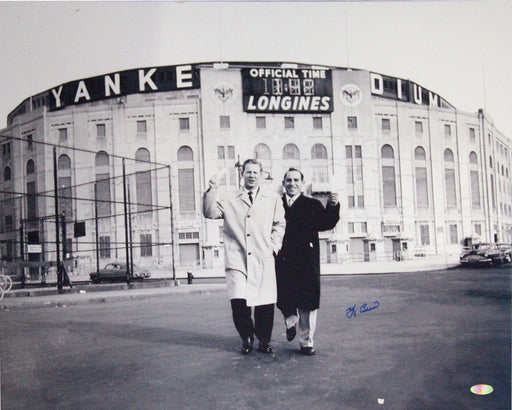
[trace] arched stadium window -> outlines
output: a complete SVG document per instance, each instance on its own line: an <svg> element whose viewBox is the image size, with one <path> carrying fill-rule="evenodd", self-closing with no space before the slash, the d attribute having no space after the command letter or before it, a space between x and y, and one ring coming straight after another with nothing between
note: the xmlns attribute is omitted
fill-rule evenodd
<svg viewBox="0 0 512 410"><path fill-rule="evenodd" d="M415 148L414 155L414 159L418 161L424 161L426 160L426 156L424 148L420 146L419 146Z"/></svg>
<svg viewBox="0 0 512 410"><path fill-rule="evenodd" d="M29 175L34 173L35 171L35 162L31 159L27 161L26 166L26 174Z"/></svg>
<svg viewBox="0 0 512 410"><path fill-rule="evenodd" d="M59 156L57 164L58 172L59 200L59 208L60 212L64 212L66 220L72 216L72 198L71 175L71 161L69 156L65 154Z"/></svg>
<svg viewBox="0 0 512 410"><path fill-rule="evenodd" d="M381 149L381 158L384 159L394 159L394 151L392 147L390 145L386 144Z"/></svg>
<svg viewBox="0 0 512 410"><path fill-rule="evenodd" d="M261 143L255 146L254 153L255 158L259 160L260 162L266 160L271 160L271 151L269 147L265 144Z"/></svg>
<svg viewBox="0 0 512 410"><path fill-rule="evenodd" d="M426 208L429 206L428 193L428 182L427 171L426 156L424 148L420 146L415 148L414 155L415 176L416 190L416 206L419 208Z"/></svg>
<svg viewBox="0 0 512 410"><path fill-rule="evenodd" d="M444 150L444 162L445 184L446 206L449 208L453 208L457 207L456 184L456 180L454 162L454 157L453 152L449 149Z"/></svg>
<svg viewBox="0 0 512 410"><path fill-rule="evenodd" d="M195 211L195 193L193 153L192 149L187 146L181 146L177 152L178 164L178 175L179 197L179 208L181 212Z"/></svg>
<svg viewBox="0 0 512 410"><path fill-rule="evenodd" d="M96 186L97 212L97 216L102 217L111 215L111 202L110 183L109 156L105 151L99 151L96 155L95 160Z"/></svg>
<svg viewBox="0 0 512 410"><path fill-rule="evenodd" d="M454 156L452 151L450 150L452 149L446 149L444 152L444 161L447 162L454 162Z"/></svg>
<svg viewBox="0 0 512 410"><path fill-rule="evenodd" d="M95 164L98 168L98 166L102 166L109 165L109 158L108 154L104 151L98 151L95 158Z"/></svg>
<svg viewBox="0 0 512 410"><path fill-rule="evenodd" d="M193 161L193 152L191 148L187 146L182 146L178 151L177 158L178 156L178 161Z"/></svg>
<svg viewBox="0 0 512 410"><path fill-rule="evenodd" d="M11 170L8 166L4 168L3 180L6 181L12 180L11 179L12 175L11 174Z"/></svg>
<svg viewBox="0 0 512 410"><path fill-rule="evenodd" d="M138 212L144 212L140 215L151 215L150 211L152 208L152 185L151 176L150 153L146 148L140 148L135 152L136 168L136 192L137 208Z"/></svg>
<svg viewBox="0 0 512 410"><path fill-rule="evenodd" d="M271 172L272 170L271 149L265 144L261 143L254 148L254 158L258 159L261 163L264 171Z"/></svg>
<svg viewBox="0 0 512 410"><path fill-rule="evenodd" d="M60 170L66 169L70 169L71 167L71 161L69 156L65 154L61 155L60 155L58 159L58 163L57 168Z"/></svg>
<svg viewBox="0 0 512 410"><path fill-rule="evenodd" d="M311 158L314 159L327 159L328 156L326 147L322 144L314 144L311 150Z"/></svg>
<svg viewBox="0 0 512 410"><path fill-rule="evenodd" d="M395 174L394 151L391 146L386 144L381 149L381 157L382 163L381 167L382 173L382 181L383 201L384 207L393 207L397 205L396 190L396 178Z"/></svg>
<svg viewBox="0 0 512 410"><path fill-rule="evenodd" d="M328 164L328 156L326 147L322 144L314 144L311 149L312 169L312 183L325 183L329 181Z"/></svg>
<svg viewBox="0 0 512 410"><path fill-rule="evenodd" d="M284 176L285 172L290 168L300 168L300 153L298 147L294 144L288 144L283 147L282 157L283 155L282 168L282 175Z"/></svg>
<svg viewBox="0 0 512 410"><path fill-rule="evenodd" d="M480 194L479 181L478 158L476 153L472 151L469 155L470 171L470 182L471 190L472 208L480 208L481 206Z"/></svg>
<svg viewBox="0 0 512 410"><path fill-rule="evenodd" d="M140 148L136 151L135 156L135 160L141 162L149 162L150 160L150 155L149 150L148 150L145 148Z"/></svg>
<svg viewBox="0 0 512 410"><path fill-rule="evenodd" d="M283 151L283 159L288 160L298 160L300 157L299 151L298 147L294 144L288 144L284 146Z"/></svg>

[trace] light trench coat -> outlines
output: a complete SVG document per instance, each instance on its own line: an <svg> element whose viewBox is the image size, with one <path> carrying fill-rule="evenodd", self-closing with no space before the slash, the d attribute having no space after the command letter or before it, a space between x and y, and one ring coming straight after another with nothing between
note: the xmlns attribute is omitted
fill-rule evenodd
<svg viewBox="0 0 512 410"><path fill-rule="evenodd" d="M226 279L229 299L238 298L246 299L248 306L256 306L276 303L277 293L274 255L278 253L281 247L285 229L285 220L283 202L277 193L263 190L261 187L252 205L246 192L242 189L237 192L220 194L216 188L212 188L203 195L203 215L210 219L224 219L224 239Z"/></svg>

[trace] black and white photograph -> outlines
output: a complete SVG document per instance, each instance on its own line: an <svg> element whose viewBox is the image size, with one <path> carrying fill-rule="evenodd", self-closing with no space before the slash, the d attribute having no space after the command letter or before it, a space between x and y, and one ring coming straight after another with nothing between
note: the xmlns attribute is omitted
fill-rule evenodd
<svg viewBox="0 0 512 410"><path fill-rule="evenodd" d="M0 409L393 409L511 409L512 285L512 4L511 0L409 1L0 1L0 146Z"/></svg>

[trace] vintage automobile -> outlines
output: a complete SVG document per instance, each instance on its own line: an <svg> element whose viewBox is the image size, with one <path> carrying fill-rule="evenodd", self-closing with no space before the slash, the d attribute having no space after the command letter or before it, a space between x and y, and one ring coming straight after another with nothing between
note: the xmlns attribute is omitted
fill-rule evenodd
<svg viewBox="0 0 512 410"><path fill-rule="evenodd" d="M508 263L512 262L512 244L506 243L497 243L497 246L501 253L502 252L503 253L506 261L506 263Z"/></svg>
<svg viewBox="0 0 512 410"><path fill-rule="evenodd" d="M501 265L510 261L510 258L505 251L499 248L497 244L493 243L481 243L472 245L471 249L464 251L460 256L460 264L477 265L483 265L496 266Z"/></svg>
<svg viewBox="0 0 512 410"><path fill-rule="evenodd" d="M112 262L114 263L109 263L102 269L97 272L90 272L90 278L93 283L107 282L122 281L126 281L126 263ZM140 280L151 277L150 271L137 267L136 265L133 265L133 280Z"/></svg>

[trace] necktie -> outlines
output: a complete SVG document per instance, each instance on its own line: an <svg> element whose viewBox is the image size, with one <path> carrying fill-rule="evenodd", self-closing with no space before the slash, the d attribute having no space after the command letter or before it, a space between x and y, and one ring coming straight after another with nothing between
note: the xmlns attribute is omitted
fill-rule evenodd
<svg viewBox="0 0 512 410"><path fill-rule="evenodd" d="M291 207L293 203L293 198L289 198L288 201L288 207Z"/></svg>
<svg viewBox="0 0 512 410"><path fill-rule="evenodd" d="M253 192L251 191L248 192L249 199L252 205L253 201Z"/></svg>

